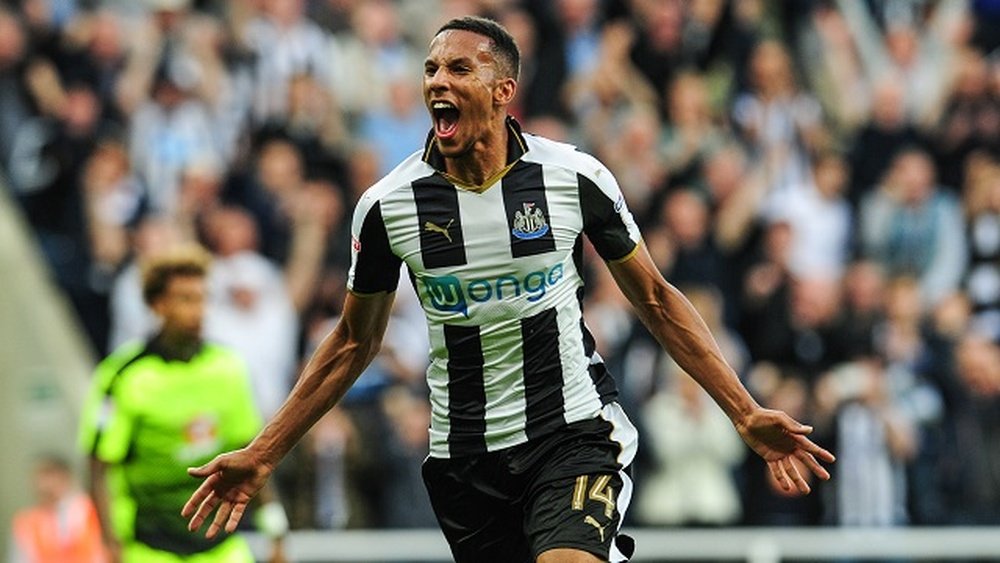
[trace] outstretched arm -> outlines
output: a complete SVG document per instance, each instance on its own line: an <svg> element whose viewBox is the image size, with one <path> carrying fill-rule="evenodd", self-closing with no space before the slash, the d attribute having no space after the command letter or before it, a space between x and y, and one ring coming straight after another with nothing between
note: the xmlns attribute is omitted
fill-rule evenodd
<svg viewBox="0 0 1000 563"><path fill-rule="evenodd" d="M782 412L762 408L750 395L726 361L703 320L683 294L663 279L644 246L640 246L633 255L621 262L609 262L609 268L618 285L634 307L641 321L678 364L708 392L729 417L746 443L766 460L773 475L784 489L808 493L810 488L791 459L796 457L821 479L829 479L829 473L818 463L817 458L829 463L834 461L834 456L805 437L813 428L801 424Z"/></svg>
<svg viewBox="0 0 1000 563"><path fill-rule="evenodd" d="M215 510L215 516L206 532L206 537L214 537L222 528L231 533L235 530L251 498L258 493L280 461L325 412L336 404L379 351L390 313L394 294L383 292L368 297L348 293L341 319L333 331L324 339L311 358L290 395L274 417L246 448L218 456L203 467L189 469L189 475L206 478L182 509L182 515L190 518L189 529L197 531Z"/></svg>

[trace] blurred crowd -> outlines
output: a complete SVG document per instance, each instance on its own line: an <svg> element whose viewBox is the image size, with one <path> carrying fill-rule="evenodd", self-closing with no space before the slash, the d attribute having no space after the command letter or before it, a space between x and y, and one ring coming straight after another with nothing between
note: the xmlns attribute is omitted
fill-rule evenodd
<svg viewBox="0 0 1000 563"><path fill-rule="evenodd" d="M590 261L585 315L643 437L632 524L670 526L1000 524L1000 0L191 0L3 0L0 7L0 165L4 184L20 204L58 285L66 292L97 355L156 329L140 295L136 263L182 241L199 241L215 255L205 336L239 350L250 365L259 408L271 416L293 383L301 363L335 321L344 296L351 210L359 194L424 142L430 123L420 92L421 63L432 32L451 17L475 13L496 18L514 34L524 57L513 113L527 131L570 142L597 156L614 172L664 277L685 291L709 323L725 354L759 401L815 425L815 438L838 455L832 480L804 499L783 496L758 459L747 452L726 418L640 327L595 254ZM312 528L434 526L420 476L430 418L422 376L428 347L418 298L404 281L384 349L340 405L316 426L277 476L294 527Z"/></svg>

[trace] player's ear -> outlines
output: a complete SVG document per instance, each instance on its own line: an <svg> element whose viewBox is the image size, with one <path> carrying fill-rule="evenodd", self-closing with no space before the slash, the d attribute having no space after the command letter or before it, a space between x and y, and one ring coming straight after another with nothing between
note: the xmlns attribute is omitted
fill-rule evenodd
<svg viewBox="0 0 1000 563"><path fill-rule="evenodd" d="M494 104L500 106L505 106L511 103L516 93L517 85L516 81L512 78L500 78L493 90L493 96Z"/></svg>
<svg viewBox="0 0 1000 563"><path fill-rule="evenodd" d="M164 297L161 295L150 301L147 305L152 312L162 319L165 313L166 306L164 302L165 301Z"/></svg>

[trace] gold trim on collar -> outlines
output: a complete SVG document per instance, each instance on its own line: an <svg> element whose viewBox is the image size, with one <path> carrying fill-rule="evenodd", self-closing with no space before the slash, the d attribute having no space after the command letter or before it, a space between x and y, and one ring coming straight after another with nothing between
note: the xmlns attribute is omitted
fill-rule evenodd
<svg viewBox="0 0 1000 563"><path fill-rule="evenodd" d="M440 172L442 176L457 187L477 193L482 193L495 184L507 174L519 160L512 162L488 178L481 184L477 185L467 183L445 172Z"/></svg>

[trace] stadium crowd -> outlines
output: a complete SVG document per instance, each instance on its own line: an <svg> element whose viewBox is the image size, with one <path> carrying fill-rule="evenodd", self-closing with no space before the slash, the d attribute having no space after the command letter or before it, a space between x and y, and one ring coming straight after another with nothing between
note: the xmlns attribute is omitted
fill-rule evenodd
<svg viewBox="0 0 1000 563"><path fill-rule="evenodd" d="M524 57L514 111L526 130L572 143L599 157L615 173L664 276L687 293L706 318L729 360L758 399L816 426L814 438L839 456L831 480L810 497L784 497L711 400L652 342L592 252L584 314L621 389L621 400L643 435L634 525L813 525L1000 524L1000 3L995 0L549 0L4 0L0 6L0 164L4 185L19 202L58 285L67 293L97 356L156 328L141 296L136 263L182 241L199 241L214 254L205 336L239 350L250 366L257 403L266 418L280 405L304 359L336 319L345 290L351 209L361 192L423 143L430 125L419 87L427 41L442 22L462 14L490 15L516 37ZM321 421L278 474L277 485L295 528L432 527L435 523L420 476L430 418L423 377L428 345L418 298L404 281L383 351L341 404Z"/></svg>

